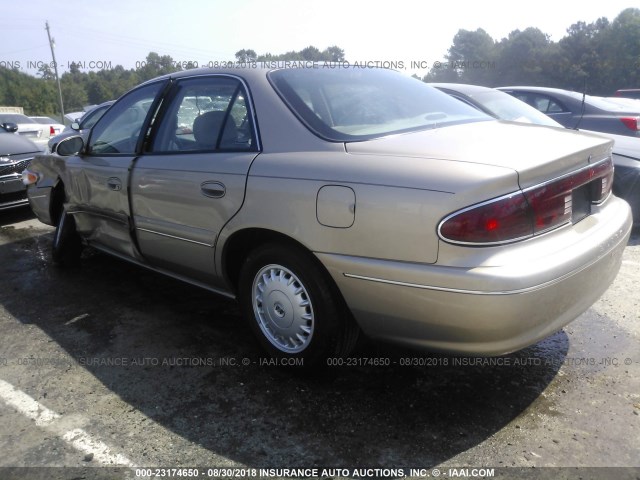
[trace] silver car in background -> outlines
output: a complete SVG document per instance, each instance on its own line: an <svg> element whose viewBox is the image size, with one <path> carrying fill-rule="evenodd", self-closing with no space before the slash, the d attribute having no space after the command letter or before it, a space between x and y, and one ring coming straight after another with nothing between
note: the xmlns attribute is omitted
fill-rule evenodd
<svg viewBox="0 0 640 480"><path fill-rule="evenodd" d="M618 272L631 227L629 205L612 195L611 141L596 136L549 127L501 122L413 78L388 70L315 64L313 68L281 68L273 64L255 68L190 70L151 80L121 97L94 126L86 140L79 135L59 142L56 155L38 156L25 174L31 206L40 220L56 227L52 259L62 265L77 263L85 245L238 300L249 324L267 353L279 357L301 357L307 366L321 364L328 358L348 355L360 334L422 348L462 354L498 355L520 349L553 333L585 311L608 287Z"/></svg>

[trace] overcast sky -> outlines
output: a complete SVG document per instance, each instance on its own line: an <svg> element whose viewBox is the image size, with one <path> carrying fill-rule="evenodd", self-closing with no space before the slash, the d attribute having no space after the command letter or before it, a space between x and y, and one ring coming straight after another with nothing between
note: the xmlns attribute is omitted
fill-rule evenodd
<svg viewBox="0 0 640 480"><path fill-rule="evenodd" d="M528 4L493 1L455 1L435 2L404 0L381 2L350 0L295 1L291 0L112 0L105 2L70 0L30 0L26 2L2 0L0 23L0 64L32 73L37 62L51 62L51 55L44 25L48 20L55 42L57 59L63 73L72 61L80 61L83 68L120 65L133 69L150 51L171 55L175 61L193 61L204 67L210 62L235 59L234 54L242 48L253 49L259 54L270 52L276 54L313 45L320 49L335 45L343 49L348 61L403 61L408 74L413 72L410 68L411 61L431 63L442 59L459 29L473 30L483 27L494 39L499 40L515 29L537 27L557 41L564 36L568 27L578 21L590 22L605 16L611 21L625 8L634 6L631 1L609 0L601 2L539 0Z"/></svg>

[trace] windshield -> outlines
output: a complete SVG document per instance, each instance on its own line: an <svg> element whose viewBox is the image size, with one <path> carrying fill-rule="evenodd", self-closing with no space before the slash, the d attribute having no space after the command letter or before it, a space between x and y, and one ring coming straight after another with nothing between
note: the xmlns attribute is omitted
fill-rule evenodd
<svg viewBox="0 0 640 480"><path fill-rule="evenodd" d="M500 119L524 123L528 123L558 127L564 127L543 113L527 104L508 94L496 90L490 91L477 92L470 96Z"/></svg>
<svg viewBox="0 0 640 480"><path fill-rule="evenodd" d="M390 70L362 68L277 69L269 73L269 79L284 101L305 125L318 135L330 141L352 141L365 140L391 134L435 128L462 123L492 119L483 113L450 97L418 80Z"/></svg>

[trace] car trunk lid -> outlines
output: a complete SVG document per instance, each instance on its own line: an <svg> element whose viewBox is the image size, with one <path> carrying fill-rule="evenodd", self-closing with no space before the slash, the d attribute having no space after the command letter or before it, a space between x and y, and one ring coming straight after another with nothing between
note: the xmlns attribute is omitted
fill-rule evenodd
<svg viewBox="0 0 640 480"><path fill-rule="evenodd" d="M535 125L526 125L497 121L477 122L391 136L367 141L346 143L345 148L351 154L384 155L419 158L428 158L476 164L483 164L516 170L520 188L525 189L564 175L601 160L609 156L613 142L602 137L558 128Z"/></svg>

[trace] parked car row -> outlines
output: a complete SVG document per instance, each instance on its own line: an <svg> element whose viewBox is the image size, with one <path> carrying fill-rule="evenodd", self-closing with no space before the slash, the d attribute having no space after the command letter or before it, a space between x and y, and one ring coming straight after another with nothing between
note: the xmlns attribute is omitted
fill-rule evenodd
<svg viewBox="0 0 640 480"><path fill-rule="evenodd" d="M0 124L15 124L17 127L17 134L28 139L38 145L40 151L42 151L46 148L46 144L49 138L49 131L44 132L44 128L43 125L22 114L16 113L0 113Z"/></svg>
<svg viewBox="0 0 640 480"><path fill-rule="evenodd" d="M108 101L94 107L72 122L70 126L64 128L64 131L53 137L49 141L47 147L47 153L54 152L57 144L58 143L65 138L79 134L87 134L89 130L102 116L106 111L115 101Z"/></svg>
<svg viewBox="0 0 640 480"><path fill-rule="evenodd" d="M634 108L629 102L620 103L611 101L601 98L570 91L552 88L536 87L500 87L499 89L527 103L550 117L567 128L601 132L640 138L640 105Z"/></svg>
<svg viewBox="0 0 640 480"><path fill-rule="evenodd" d="M496 355L520 349L555 332L585 310L608 288L618 271L632 224L629 205L612 194L612 141L601 136L550 126L498 121L484 109L464 103L420 81L393 71L378 69L299 69L258 67L250 69L206 69L178 72L143 83L116 101L87 133L67 137L53 146L54 154L37 156L23 175L32 209L41 221L56 227L51 254L56 264L78 264L84 245L238 300L252 331L270 356L303 358L306 366L325 363L327 358L348 355L360 334L418 347L462 354ZM515 112L513 120L532 114Z"/></svg>
<svg viewBox="0 0 640 480"><path fill-rule="evenodd" d="M44 151L49 140L59 134L65 129L64 125L55 120L50 117L44 116L34 116L30 117L19 113L0 113L0 124L7 123L17 124L18 129L16 133L27 138L39 146L40 151Z"/></svg>
<svg viewBox="0 0 640 480"><path fill-rule="evenodd" d="M65 128L65 126L50 117L44 116L32 116L28 118L30 118L36 122L40 124L45 125L43 132L45 135L48 131L48 137L53 137L61 133Z"/></svg>

